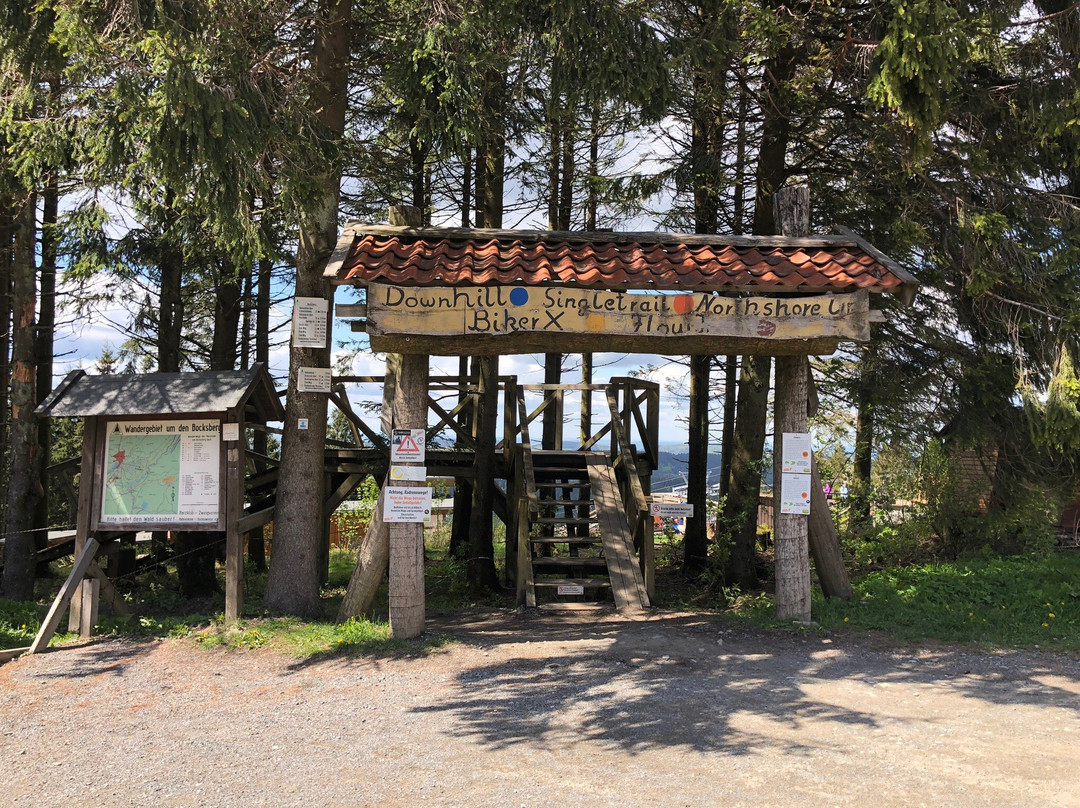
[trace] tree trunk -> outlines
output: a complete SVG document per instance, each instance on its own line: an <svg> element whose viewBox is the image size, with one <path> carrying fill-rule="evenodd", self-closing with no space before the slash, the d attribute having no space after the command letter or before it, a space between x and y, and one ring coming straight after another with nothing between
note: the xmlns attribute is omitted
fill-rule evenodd
<svg viewBox="0 0 1080 808"><path fill-rule="evenodd" d="M389 563L389 618L394 638L407 639L423 634L425 622L424 555L424 523L390 523L388 533ZM427 424L427 405L429 370L429 358L425 355L406 355L401 358L394 397L394 427L404 429L424 429ZM426 482L400 482L401 486L423 488Z"/></svg>
<svg viewBox="0 0 1080 808"><path fill-rule="evenodd" d="M184 266L179 237L170 224L162 235L160 242L159 269L160 275L160 287L158 321L157 364L159 372L179 372L181 360L181 342L183 326L183 310L182 287ZM171 204L173 198L169 195L166 204ZM170 219L174 221L176 216L170 212Z"/></svg>
<svg viewBox="0 0 1080 808"><path fill-rule="evenodd" d="M467 587L472 595L498 590L500 586L494 563L493 528L493 500L496 433L498 417L498 356L481 356L479 360L479 392L480 402L478 422L473 498L470 519L469 552L466 565Z"/></svg>
<svg viewBox="0 0 1080 808"><path fill-rule="evenodd" d="M871 520L872 485L872 456L874 441L874 397L873 354L872 347L868 346L863 349L863 355L856 392L857 419L856 424L856 434L853 458L854 484L848 500L852 525L861 528L869 527Z"/></svg>
<svg viewBox="0 0 1080 808"><path fill-rule="evenodd" d="M13 207L10 202L10 198L3 197L0 209L0 461L6 459L8 447L10 358L12 312L11 307L11 281L13 265L14 228ZM9 469L7 462L0 462L0 490L6 491ZM0 525L4 524L3 516L6 510L6 498L0 496Z"/></svg>
<svg viewBox="0 0 1080 808"><path fill-rule="evenodd" d="M808 516L801 514L781 514L783 433L804 433L807 429L807 379L802 356L782 356L776 360L776 392L774 408L774 497L776 613L778 618L809 621L811 616L811 592L808 537Z"/></svg>
<svg viewBox="0 0 1080 808"><path fill-rule="evenodd" d="M721 500L725 499L730 491L731 461L735 422L737 391L737 372L738 356L725 356L723 421L721 445L721 466L719 488L719 495Z"/></svg>
<svg viewBox="0 0 1080 808"><path fill-rule="evenodd" d="M709 437L709 396L711 356L690 356L689 446L687 499L694 509L694 516L687 520L684 541L684 554L683 573L689 577L699 575L708 565L707 506L707 476Z"/></svg>
<svg viewBox="0 0 1080 808"><path fill-rule="evenodd" d="M551 398L551 402L542 414L542 432L541 445L544 450L553 450L557 448L559 443L559 433L562 428L560 407L555 391L544 391L544 395ZM544 384L561 384L562 353L545 353L544 358Z"/></svg>
<svg viewBox="0 0 1080 808"><path fill-rule="evenodd" d="M269 257L261 257L258 263L258 275L255 305L255 361L269 367L269 319L271 303L271 286L273 263ZM264 528L260 527L248 534L248 559L259 571L266 570L266 562ZM265 457L268 453L268 436L265 431L257 429L253 432L252 451Z"/></svg>
<svg viewBox="0 0 1080 808"><path fill-rule="evenodd" d="M761 465L765 434L771 363L770 356L743 357L736 413L734 438L731 448L731 464L730 487L724 510L724 522L732 531L732 544L725 577L728 582L737 584L744 589L752 588L757 582L755 563L757 519L762 470Z"/></svg>
<svg viewBox="0 0 1080 808"><path fill-rule="evenodd" d="M727 524L734 524L734 544L728 566L728 580L743 586L752 586L755 582L753 567L758 502L767 410L771 356L756 356L743 359L739 388L730 495L725 514ZM787 85L794 76L798 51L788 42L766 65L765 97L762 102L764 112L757 168L753 234L769 235L777 232L771 198L787 176L785 160L790 133L790 122L788 118Z"/></svg>
<svg viewBox="0 0 1080 808"><path fill-rule="evenodd" d="M329 367L331 349L291 347L285 423L282 438L282 462L277 494L274 547L264 601L270 609L311 617L321 613L319 558L323 538L324 466L327 408L324 394L297 392L297 372L300 367ZM311 103L329 137L340 140L344 132L346 112L351 0L319 0L320 23L310 57L315 87ZM331 291L321 272L336 243L338 205L340 190L340 166L334 166L320 176L321 196L312 209L303 213L299 234L295 296L331 298ZM306 421L308 429L298 429L301 418Z"/></svg>
<svg viewBox="0 0 1080 808"><path fill-rule="evenodd" d="M34 517L36 504L41 495L39 469L41 460L38 445L36 407L35 338L36 296L35 274L36 208L34 194L29 194L18 211L15 223L11 299L13 315L10 397L10 473L4 534L6 538L3 586L6 597L12 600L26 601L33 599L35 564Z"/></svg>
<svg viewBox="0 0 1080 808"><path fill-rule="evenodd" d="M234 370L236 365L238 349L238 333L242 311L242 292L238 276L231 262L225 262L221 268L216 290L214 317L214 331L211 345L210 370Z"/></svg>
<svg viewBox="0 0 1080 808"><path fill-rule="evenodd" d="M57 260L57 225L59 195L55 179L50 177L43 194L43 212L41 232L41 264L39 286L39 310L35 348L37 366L36 370L37 404L41 403L52 390ZM51 431L50 424L47 419L39 428L38 434L41 498L38 503L34 520L36 548L40 550L48 546L48 528L50 524L48 467L51 461Z"/></svg>

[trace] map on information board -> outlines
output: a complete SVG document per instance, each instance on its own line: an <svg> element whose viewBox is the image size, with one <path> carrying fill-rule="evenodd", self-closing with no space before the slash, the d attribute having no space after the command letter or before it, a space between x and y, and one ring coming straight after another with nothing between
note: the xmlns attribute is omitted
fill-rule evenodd
<svg viewBox="0 0 1080 808"><path fill-rule="evenodd" d="M102 492L101 523L138 524L213 523L218 521L220 496L220 423L216 418L167 421L114 421L106 424L106 446Z"/></svg>

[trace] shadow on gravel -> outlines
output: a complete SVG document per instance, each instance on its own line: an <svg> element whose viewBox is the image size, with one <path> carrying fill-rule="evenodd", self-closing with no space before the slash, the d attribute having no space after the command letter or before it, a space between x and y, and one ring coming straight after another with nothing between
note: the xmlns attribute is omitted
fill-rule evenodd
<svg viewBox="0 0 1080 808"><path fill-rule="evenodd" d="M130 639L118 640L109 638L97 641L91 641L85 645L67 645L45 651L50 655L55 654L64 655L66 664L61 668L54 670L35 671L34 676L43 679L75 679L109 674L121 676L127 671L128 667L152 652L158 643L153 640L138 641Z"/></svg>
<svg viewBox="0 0 1080 808"><path fill-rule="evenodd" d="M457 677L463 697L415 711L453 714L461 728L458 734L495 749L527 744L533 749L558 749L571 740L607 744L631 753L665 746L736 755L750 754L765 747L797 755L809 750L790 731L808 723L828 722L876 728L888 726L896 716L823 702L812 697L813 686L829 682L841 691L845 683L887 687L935 685L965 697L1005 704L1029 704L1075 708L1077 693L1042 682L1038 677L1062 675L1076 681L1080 666L1075 660L948 650L927 652L867 650L845 640L732 630L707 617L694 615L630 622L616 618L589 620L540 617L499 618L443 626L455 639L483 650L502 643L540 642L564 645L543 658L521 657L469 668ZM768 720L769 734L754 734L738 720L744 714ZM836 701L854 702L853 695Z"/></svg>

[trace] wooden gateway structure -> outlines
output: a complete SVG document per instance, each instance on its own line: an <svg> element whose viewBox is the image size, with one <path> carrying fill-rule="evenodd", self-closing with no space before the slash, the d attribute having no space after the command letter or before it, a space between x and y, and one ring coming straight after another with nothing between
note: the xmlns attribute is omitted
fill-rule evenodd
<svg viewBox="0 0 1080 808"><path fill-rule="evenodd" d="M496 475L507 481L495 498L495 509L507 525L507 565L522 604L535 605L538 588L577 594L591 588L610 588L618 607L636 611L651 604L653 567L648 479L657 462L658 388L637 379L614 379L607 385L517 385L514 378L498 378L497 357L504 354L617 351L677 355L776 355L776 434L806 432L808 355L834 353L839 343L869 341L870 294L889 293L909 303L918 287L912 275L846 229L827 236L715 236L651 233L588 233L350 225L346 228L324 272L330 283L363 289L363 304L338 303L337 314L368 335L373 350L387 353L394 372L393 428L428 429L428 356L478 356L477 398L495 400L501 384L504 399L502 441L496 442L496 415L482 415L460 442L471 454L466 465L477 486L493 486ZM388 531L391 622L396 635L411 636L423 632L422 526L394 524ZM776 532L778 611L781 617L809 619L809 572L806 517L778 513ZM581 396L582 428L572 441L559 428L542 449L534 446L537 417L561 424L563 405L569 396ZM442 408L441 423L452 423L459 411ZM422 475L409 474L405 485L422 486ZM605 413L597 429L591 425L596 410ZM529 393L541 399L534 408L525 399Z"/></svg>

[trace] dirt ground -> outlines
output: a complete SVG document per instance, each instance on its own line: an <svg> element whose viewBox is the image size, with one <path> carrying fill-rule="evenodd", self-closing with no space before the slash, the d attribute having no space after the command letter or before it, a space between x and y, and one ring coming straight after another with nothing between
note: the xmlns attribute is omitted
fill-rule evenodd
<svg viewBox="0 0 1080 808"><path fill-rule="evenodd" d="M1041 653L986 653L937 647L892 647L879 640L761 633L728 627L709 616L667 613L634 623L609 613L534 614L484 613L438 618L428 628L453 638L446 646L417 656L334 658L298 661L268 649L243 652L201 649L188 641L138 642L106 640L20 659L0 667L0 805L15 806L599 806L1040 806L1080 806L1080 660Z"/></svg>

